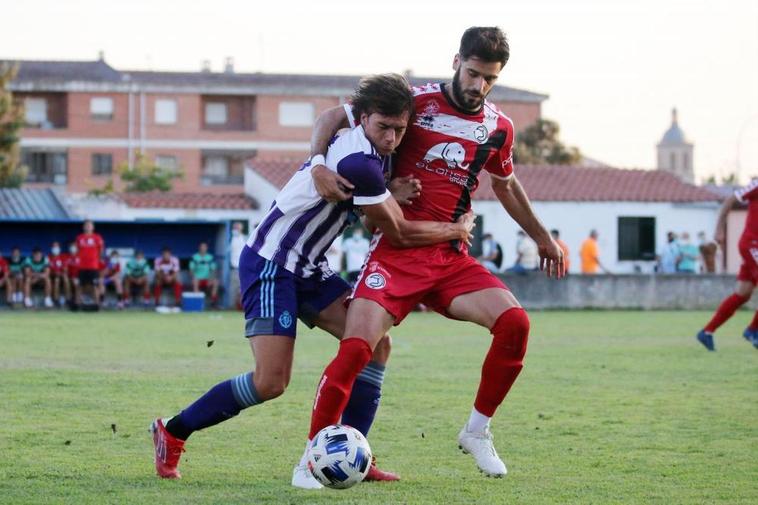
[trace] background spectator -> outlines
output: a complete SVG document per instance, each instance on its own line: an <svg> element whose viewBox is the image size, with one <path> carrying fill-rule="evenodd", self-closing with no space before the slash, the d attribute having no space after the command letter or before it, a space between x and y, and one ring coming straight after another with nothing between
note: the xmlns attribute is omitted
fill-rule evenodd
<svg viewBox="0 0 758 505"><path fill-rule="evenodd" d="M583 241L580 250L580 257L582 265L582 274L597 274L599 270L601 270L606 273L610 273L602 264L600 260L600 252L597 240L598 236L599 236L597 231L593 229L590 232L588 238Z"/></svg>
<svg viewBox="0 0 758 505"><path fill-rule="evenodd" d="M516 259L514 264L511 268L507 269L507 272L523 274L532 271L538 270L539 266L539 254L537 245L532 239L528 237L524 231L520 230L517 232L516 253Z"/></svg>
<svg viewBox="0 0 758 505"><path fill-rule="evenodd" d="M697 273L698 269L699 250L698 247L691 243L689 233L684 231L681 235L681 241L678 245L680 254L680 260L677 266L677 271L681 273Z"/></svg>
<svg viewBox="0 0 758 505"><path fill-rule="evenodd" d="M551 229L551 235L563 252L564 266L564 270L567 275L569 273L570 263L570 258L569 249L566 243L560 239L560 232L556 229Z"/></svg>
<svg viewBox="0 0 758 505"><path fill-rule="evenodd" d="M51 249L48 258L50 269L50 277L52 288L52 297L61 307L65 305L66 300L70 298L70 286L68 277L66 274L66 268L68 260L68 254L62 251L59 242L55 241L51 245Z"/></svg>
<svg viewBox="0 0 758 505"><path fill-rule="evenodd" d="M354 284L359 275L369 251L370 243L364 236L362 227L355 227L352 233L352 236L344 240L342 244L342 249L345 255L347 278L350 283Z"/></svg>
<svg viewBox="0 0 758 505"><path fill-rule="evenodd" d="M48 308L54 307L51 297L50 269L48 258L45 256L40 248L35 248L31 257L27 258L24 267L24 304L28 309L34 306L33 302L31 298L31 289L36 286L41 285L44 290L44 306Z"/></svg>
<svg viewBox="0 0 758 505"><path fill-rule="evenodd" d="M216 276L216 272L217 268L216 263L212 255L208 253L208 245L204 242L200 242L198 252L193 255L190 264L190 272L192 280L193 290L195 292L210 290L211 302L213 306L216 306L218 299L218 282Z"/></svg>
<svg viewBox="0 0 758 505"><path fill-rule="evenodd" d="M13 303L22 303L24 300L23 289L24 291L24 274L25 260L22 255L19 247L13 247L11 251L11 255L8 261L11 284L12 284L13 298Z"/></svg>
<svg viewBox="0 0 758 505"><path fill-rule="evenodd" d="M66 275L68 278L73 298L69 298L72 308L78 307L81 303L81 291L79 288L79 270L80 260L76 244L73 242L69 244L69 254L66 266Z"/></svg>
<svg viewBox="0 0 758 505"><path fill-rule="evenodd" d="M716 259L718 248L718 246L716 242L712 240L708 240L704 231L698 232L699 249L702 260L702 271L705 273L716 273Z"/></svg>
<svg viewBox="0 0 758 505"><path fill-rule="evenodd" d="M94 304L100 306L100 291L99 287L100 273L100 266L105 248L104 242L101 236L94 232L94 223L90 220L86 220L83 225L83 233L78 235L76 239L77 253L79 260L79 271L78 275L79 279L80 299L78 303L81 303L81 294L87 291L91 291Z"/></svg>
<svg viewBox="0 0 758 505"><path fill-rule="evenodd" d="M138 250L134 258L130 259L126 265L126 273L124 282L125 300L127 304L131 302L131 298L133 294L133 287L142 287L143 305L148 306L150 303L149 280L150 267L142 251Z"/></svg>
<svg viewBox="0 0 758 505"><path fill-rule="evenodd" d="M485 233L482 237L482 255L477 258L477 261L490 271L494 273L499 272L502 262L503 256L501 247L494 239L491 233Z"/></svg>
<svg viewBox="0 0 758 505"><path fill-rule="evenodd" d="M4 288L6 296L6 301L9 306L13 304L13 289L12 285L13 283L10 274L8 262L3 258L0 252L0 287Z"/></svg>
<svg viewBox="0 0 758 505"><path fill-rule="evenodd" d="M675 233L671 232L667 232L667 241L658 257L658 272L667 274L676 273L678 264L681 259L681 255Z"/></svg>
<svg viewBox="0 0 758 505"><path fill-rule="evenodd" d="M230 245L230 289L233 299L233 303L236 308L241 309L241 298L239 274L239 260L242 252L246 244L246 239L243 228L243 223L239 222L235 222L232 226Z"/></svg>
<svg viewBox="0 0 758 505"><path fill-rule="evenodd" d="M160 305L162 293L162 288L165 286L171 287L173 291L175 307L181 305L182 286L180 276L180 264L178 258L172 255L169 247L163 247L161 256L155 260L154 297L156 305Z"/></svg>
<svg viewBox="0 0 758 505"><path fill-rule="evenodd" d="M110 255L108 262L104 264L101 270L100 283L100 287L102 299L105 300L106 291L108 286L112 285L113 286L117 296L117 306L120 310L124 305L124 296L121 275L121 266L119 254L117 250L113 250Z"/></svg>

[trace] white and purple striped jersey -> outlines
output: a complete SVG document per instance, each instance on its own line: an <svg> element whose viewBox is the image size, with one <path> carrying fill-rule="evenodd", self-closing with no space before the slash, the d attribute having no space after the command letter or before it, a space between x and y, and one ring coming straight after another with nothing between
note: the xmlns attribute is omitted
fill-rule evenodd
<svg viewBox="0 0 758 505"><path fill-rule="evenodd" d="M343 130L333 139L325 157L327 167L349 180L354 185L353 198L344 202L330 203L319 196L312 178L310 161L306 162L292 177L277 196L271 208L249 238L247 245L260 256L270 260L296 275L307 279L315 273L328 274L328 264L325 259L325 253L335 239L349 225L357 219L354 206L379 204L391 196L385 185L390 171L390 156L381 156L367 138L361 126L348 130Z"/></svg>

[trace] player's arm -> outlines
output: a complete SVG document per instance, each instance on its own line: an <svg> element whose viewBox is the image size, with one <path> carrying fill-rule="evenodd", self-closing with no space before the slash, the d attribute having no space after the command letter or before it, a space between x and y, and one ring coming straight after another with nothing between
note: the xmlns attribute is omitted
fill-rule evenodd
<svg viewBox="0 0 758 505"><path fill-rule="evenodd" d="M562 250L552 238L548 231L537 217L525 192L514 173L510 177L504 178L495 176L491 177L493 190L506 211L538 245L540 260L540 268L546 271L548 276L555 275L558 279L565 275Z"/></svg>
<svg viewBox="0 0 758 505"><path fill-rule="evenodd" d="M405 219L398 203L394 198L390 196L380 203L362 206L363 211L368 218L369 222L380 229L393 246L403 248L419 247L444 242L459 240L469 244L472 237L471 232L474 226L474 219L471 213L466 214L454 223L447 223L432 221L410 221Z"/></svg>
<svg viewBox="0 0 758 505"><path fill-rule="evenodd" d="M311 169L311 173L317 191L321 197L331 202L343 201L351 198L354 187L349 180L330 170L324 165L323 157L326 153L330 141L339 130L351 126L344 106L336 106L321 113L316 120L312 131L311 142L311 158L317 157Z"/></svg>
<svg viewBox="0 0 758 505"><path fill-rule="evenodd" d="M726 239L726 222L728 213L738 201L737 195L731 194L723 203L719 212L714 233L714 239L724 251Z"/></svg>

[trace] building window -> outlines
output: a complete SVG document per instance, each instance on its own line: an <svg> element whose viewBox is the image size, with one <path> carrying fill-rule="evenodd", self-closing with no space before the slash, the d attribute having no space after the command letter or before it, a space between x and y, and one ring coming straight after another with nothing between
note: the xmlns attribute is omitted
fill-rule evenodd
<svg viewBox="0 0 758 505"><path fill-rule="evenodd" d="M314 105L308 102L281 102L279 105L279 122L281 126L290 127L309 127L313 125L315 112Z"/></svg>
<svg viewBox="0 0 758 505"><path fill-rule="evenodd" d="M676 169L676 156L674 152L670 153L670 169L673 171L677 170Z"/></svg>
<svg viewBox="0 0 758 505"><path fill-rule="evenodd" d="M161 169L168 170L173 172L178 169L178 165L177 160L175 156L167 155L157 155L155 158L155 165Z"/></svg>
<svg viewBox="0 0 758 505"><path fill-rule="evenodd" d="M24 100L25 114L25 121L27 126L36 127L42 127L48 123L47 112L47 101L42 98L27 98Z"/></svg>
<svg viewBox="0 0 758 505"><path fill-rule="evenodd" d="M96 153L92 155L92 175L108 175L112 174L113 162L112 155L110 154Z"/></svg>
<svg viewBox="0 0 758 505"><path fill-rule="evenodd" d="M111 120L113 117L114 104L112 98L106 97L96 97L90 99L90 111L92 119L101 120Z"/></svg>
<svg viewBox="0 0 758 505"><path fill-rule="evenodd" d="M177 104L176 100L166 99L158 99L155 103L155 124L176 124L177 120Z"/></svg>
<svg viewBox="0 0 758 505"><path fill-rule="evenodd" d="M201 181L203 185L219 185L242 184L244 181L244 162L242 157L229 155L217 154L211 154L204 157Z"/></svg>
<svg viewBox="0 0 758 505"><path fill-rule="evenodd" d="M227 105L224 103L205 103L205 123L211 125L221 125L227 123Z"/></svg>
<svg viewBox="0 0 758 505"><path fill-rule="evenodd" d="M59 152L33 151L28 151L24 150L22 153L22 163L28 167L28 173L26 182L35 183L43 183L66 184L67 180L67 154Z"/></svg>
<svg viewBox="0 0 758 505"><path fill-rule="evenodd" d="M688 170L689 168L689 158L688 153L683 153L683 166L684 170Z"/></svg>
<svg viewBox="0 0 758 505"><path fill-rule="evenodd" d="M655 259L655 251L656 247L655 240L655 230L656 226L654 217L618 217L618 261L632 260L630 261L641 260L649 261Z"/></svg>

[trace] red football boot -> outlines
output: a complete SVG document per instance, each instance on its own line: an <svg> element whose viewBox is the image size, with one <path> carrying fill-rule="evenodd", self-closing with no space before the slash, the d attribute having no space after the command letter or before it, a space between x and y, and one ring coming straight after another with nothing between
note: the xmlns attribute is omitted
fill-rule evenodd
<svg viewBox="0 0 758 505"><path fill-rule="evenodd" d="M376 458L372 456L372 461L369 470L367 474L363 480L367 482L388 481L397 481L401 478L396 474L391 472L380 470L376 465Z"/></svg>
<svg viewBox="0 0 758 505"><path fill-rule="evenodd" d="M165 428L162 419L158 418L151 424L150 431L152 432L155 451L155 464L157 475L162 478L175 479L181 478L181 475L177 468L181 454L184 450L184 446L185 442L172 436Z"/></svg>

